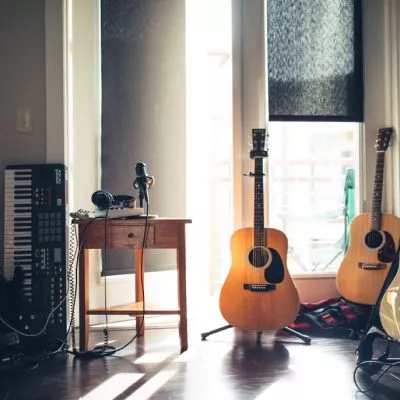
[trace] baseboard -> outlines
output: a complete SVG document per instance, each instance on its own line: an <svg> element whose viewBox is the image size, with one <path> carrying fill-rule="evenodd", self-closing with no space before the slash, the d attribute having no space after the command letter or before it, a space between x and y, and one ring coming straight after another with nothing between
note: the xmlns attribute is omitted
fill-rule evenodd
<svg viewBox="0 0 400 400"><path fill-rule="evenodd" d="M294 277L293 279L296 285L300 298L301 302L311 302L329 298L339 297L340 295L336 287L336 277L331 275L327 276L318 276Z"/></svg>

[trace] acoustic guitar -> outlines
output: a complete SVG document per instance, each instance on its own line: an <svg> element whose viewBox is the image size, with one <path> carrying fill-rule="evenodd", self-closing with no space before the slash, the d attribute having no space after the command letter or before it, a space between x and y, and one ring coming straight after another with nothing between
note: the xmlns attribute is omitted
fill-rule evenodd
<svg viewBox="0 0 400 400"><path fill-rule="evenodd" d="M393 133L393 128L380 128L378 134L375 147L377 152L371 212L358 215L352 221L350 225L350 240L348 249L340 265L336 278L336 285L339 292L343 297L352 302L369 305L375 305L389 271L392 262L395 256L400 236L400 219L393 215L381 212L385 153L391 141Z"/></svg>
<svg viewBox="0 0 400 400"><path fill-rule="evenodd" d="M252 129L252 136L253 148L250 152L250 158L255 160L255 172L250 174L254 179L254 228L243 228L235 231L231 237L231 268L221 290L219 302L221 314L230 325L245 330L263 331L268 330L279 330L295 320L300 308L300 302L297 290L288 272L286 262L288 247L288 239L282 231L271 228L264 228L263 158L269 156L265 146L266 129Z"/></svg>

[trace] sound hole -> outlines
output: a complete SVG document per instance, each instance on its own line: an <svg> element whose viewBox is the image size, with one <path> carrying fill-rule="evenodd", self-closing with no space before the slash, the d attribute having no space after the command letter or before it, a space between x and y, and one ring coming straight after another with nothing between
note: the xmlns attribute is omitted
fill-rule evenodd
<svg viewBox="0 0 400 400"><path fill-rule="evenodd" d="M269 257L268 253L265 248L261 247L254 247L249 253L248 258L251 265L258 268L263 267L267 264Z"/></svg>
<svg viewBox="0 0 400 400"><path fill-rule="evenodd" d="M371 231L366 235L365 240L365 244L366 244L368 248L375 249L382 245L383 239L383 238L380 232L378 231Z"/></svg>

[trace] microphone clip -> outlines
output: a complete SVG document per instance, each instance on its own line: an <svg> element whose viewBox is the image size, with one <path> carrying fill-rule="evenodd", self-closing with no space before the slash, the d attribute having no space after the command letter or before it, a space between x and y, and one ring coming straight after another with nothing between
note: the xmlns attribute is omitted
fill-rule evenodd
<svg viewBox="0 0 400 400"><path fill-rule="evenodd" d="M148 205L148 190L152 187L155 182L154 176L148 176L146 164L140 162L136 164L136 178L133 183L134 188L139 189L139 193L140 207L143 207L143 197Z"/></svg>
<svg viewBox="0 0 400 400"><path fill-rule="evenodd" d="M142 176L136 178L133 184L136 189L147 190L151 188L153 186L154 182L155 181L153 176Z"/></svg>

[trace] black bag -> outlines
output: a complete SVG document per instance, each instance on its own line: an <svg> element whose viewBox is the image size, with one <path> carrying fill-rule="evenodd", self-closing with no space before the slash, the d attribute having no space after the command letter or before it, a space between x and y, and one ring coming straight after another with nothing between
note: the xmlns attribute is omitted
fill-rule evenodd
<svg viewBox="0 0 400 400"><path fill-rule="evenodd" d="M302 303L300 310L296 319L289 327L298 331L302 331L311 335L323 337L345 337L353 339L360 339L363 331L366 327L372 311L372 307L368 305L362 305L353 303L341 298L331 298L325 300L313 303Z"/></svg>

